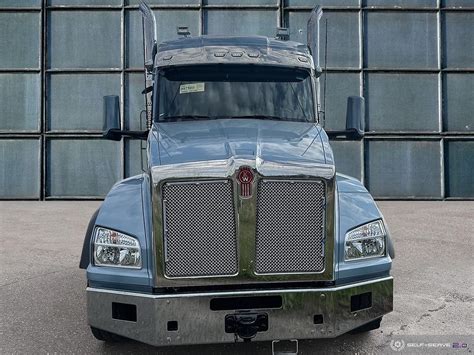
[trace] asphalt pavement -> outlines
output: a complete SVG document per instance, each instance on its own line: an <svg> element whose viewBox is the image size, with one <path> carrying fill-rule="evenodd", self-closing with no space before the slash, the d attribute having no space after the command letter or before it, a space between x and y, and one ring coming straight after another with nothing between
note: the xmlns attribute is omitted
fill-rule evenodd
<svg viewBox="0 0 474 355"><path fill-rule="evenodd" d="M39 354L48 353L107 354L153 353L168 354L271 354L271 343L260 343L170 347L156 348L136 342L110 345L98 341L91 335L86 319L85 287L86 283L84 270L77 269L85 230L90 217L100 203L92 201L50 201L46 202L4 201L0 204L0 354ZM334 339L303 341L299 343L301 354L330 353L398 353L396 347L403 353L431 353L434 349L446 353L471 352L474 346L474 202L383 201L378 203L388 222L396 250L392 274L395 278L394 311L384 317L380 329L362 335L344 335ZM454 343L451 348L430 348L425 345L429 342ZM419 346L408 348L408 342Z"/></svg>

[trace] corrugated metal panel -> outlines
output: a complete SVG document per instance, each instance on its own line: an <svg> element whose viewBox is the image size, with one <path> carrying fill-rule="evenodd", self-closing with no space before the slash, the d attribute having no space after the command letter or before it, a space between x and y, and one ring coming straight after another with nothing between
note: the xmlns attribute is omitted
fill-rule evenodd
<svg viewBox="0 0 474 355"><path fill-rule="evenodd" d="M0 189L3 198L18 198L16 197L38 199L40 196L40 166L39 161L40 139L0 139Z"/></svg>
<svg viewBox="0 0 474 355"><path fill-rule="evenodd" d="M0 131L12 132L33 131L39 131L40 127L41 95L41 76L37 73L0 73L0 112L1 122Z"/></svg>
<svg viewBox="0 0 474 355"><path fill-rule="evenodd" d="M365 87L367 131L380 132L398 131L431 132L440 132L438 87L439 83L438 74L422 73L366 73Z"/></svg>
<svg viewBox="0 0 474 355"><path fill-rule="evenodd" d="M438 140L434 141L430 140L370 140L366 149L366 157L367 161L366 172L366 182L370 190L377 196L394 198L405 197L423 197L428 198L432 197L439 198L442 196L441 180L441 142Z"/></svg>
<svg viewBox="0 0 474 355"><path fill-rule="evenodd" d="M104 196L115 182L121 177L120 160L120 150L119 143L115 142L98 139L80 139L54 138L48 140L46 145L47 153L46 171L47 175L46 179L47 188L46 192L48 196L63 197L70 197L74 196L85 197Z"/></svg>
<svg viewBox="0 0 474 355"><path fill-rule="evenodd" d="M473 172L474 162L474 141L449 140L446 142L447 188L447 192L449 196L461 198L466 197L474 198L474 176Z"/></svg>
<svg viewBox="0 0 474 355"><path fill-rule="evenodd" d="M120 95L120 73L108 74L55 74L49 75L48 88L47 92L49 99L47 103L47 129L50 131L84 131L84 130L101 132L103 124L103 98L105 92L108 95Z"/></svg>
<svg viewBox="0 0 474 355"><path fill-rule="evenodd" d="M0 60L0 68L39 68L40 58L40 14L35 12L0 12L0 44L1 51Z"/></svg>
<svg viewBox="0 0 474 355"><path fill-rule="evenodd" d="M306 41L306 21L313 6L323 4L328 24L327 129L344 129L346 96L362 94L367 98L366 124L369 132L362 142L334 141L334 148L338 171L359 177L377 198L473 198L472 147L474 142L474 3L470 0L283 0L148 0L157 15L159 40L175 38L176 25L188 25L192 34L260 34L274 36L276 26L289 26L292 40ZM138 129L140 113L143 108L141 21L137 8L138 0L0 0L0 48L4 49L0 56L0 150L2 157L0 168L0 198L75 198L103 196L115 181L140 171L140 143L128 140L118 143L99 141L103 95L118 94L122 99L123 122L131 129Z"/></svg>

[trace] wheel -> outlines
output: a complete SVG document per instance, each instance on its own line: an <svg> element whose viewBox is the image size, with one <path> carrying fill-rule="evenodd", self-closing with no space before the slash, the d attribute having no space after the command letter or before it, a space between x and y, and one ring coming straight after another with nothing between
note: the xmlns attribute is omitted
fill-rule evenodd
<svg viewBox="0 0 474 355"><path fill-rule="evenodd" d="M350 334L358 334L368 332L379 328L382 320L382 317L379 318L374 320L357 328L356 328L351 331L350 330Z"/></svg>
<svg viewBox="0 0 474 355"><path fill-rule="evenodd" d="M119 335L111 333L107 331L96 328L91 326L91 331L94 337L98 340L106 342L114 343L119 342L123 342L127 340L127 338L125 338Z"/></svg>

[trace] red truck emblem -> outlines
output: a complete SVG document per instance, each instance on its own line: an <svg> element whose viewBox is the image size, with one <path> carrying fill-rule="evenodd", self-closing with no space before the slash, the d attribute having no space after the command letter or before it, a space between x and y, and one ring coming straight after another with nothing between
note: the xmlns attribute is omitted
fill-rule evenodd
<svg viewBox="0 0 474 355"><path fill-rule="evenodd" d="M254 175L250 167L241 167L238 174L237 178L238 182L240 185L240 196L243 198L250 198L252 195L252 183L254 179Z"/></svg>

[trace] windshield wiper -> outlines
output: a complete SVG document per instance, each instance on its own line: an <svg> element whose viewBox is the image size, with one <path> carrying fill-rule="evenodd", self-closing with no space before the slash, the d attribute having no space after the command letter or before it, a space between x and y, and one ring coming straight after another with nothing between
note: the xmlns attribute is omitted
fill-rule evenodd
<svg viewBox="0 0 474 355"><path fill-rule="evenodd" d="M200 120L213 119L216 117L212 117L203 115L178 115L180 116L175 116L161 117L160 119L164 121L171 121L190 120Z"/></svg>

